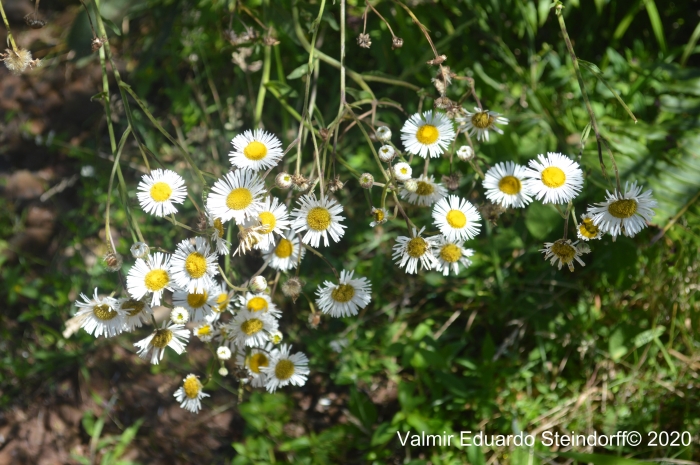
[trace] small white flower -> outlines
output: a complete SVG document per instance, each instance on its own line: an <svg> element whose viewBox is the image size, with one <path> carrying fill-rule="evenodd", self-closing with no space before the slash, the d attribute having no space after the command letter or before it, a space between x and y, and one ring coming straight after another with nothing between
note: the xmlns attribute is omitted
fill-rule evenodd
<svg viewBox="0 0 700 465"><path fill-rule="evenodd" d="M409 203L420 206L430 206L447 195L447 189L441 184L434 182L434 179L432 175L429 177L422 175L416 179L417 187L414 192L409 191L404 185L400 192L400 197L408 201Z"/></svg>
<svg viewBox="0 0 700 465"><path fill-rule="evenodd" d="M372 207L371 212L374 220L368 225L373 228L384 223L387 221L388 213L385 208L378 208Z"/></svg>
<svg viewBox="0 0 700 465"><path fill-rule="evenodd" d="M444 236L440 236L435 246L435 254L437 261L436 271L442 271L444 276L448 276L451 270L456 276L459 272L459 263L467 269L472 263L470 257L474 255L474 250L464 248L461 241L449 241Z"/></svg>
<svg viewBox="0 0 700 465"><path fill-rule="evenodd" d="M289 215L287 211L287 207L276 198L268 196L264 200L256 217L251 218L245 222L243 226L247 228L259 225L263 227L260 230L261 239L254 245L255 248L263 251L274 245L276 241L275 235L284 236L284 234L290 227Z"/></svg>
<svg viewBox="0 0 700 465"><path fill-rule="evenodd" d="M379 148L378 153L380 160L387 163L394 159L395 155L395 149L390 145L384 145Z"/></svg>
<svg viewBox="0 0 700 465"><path fill-rule="evenodd" d="M605 233L611 234L614 240L620 233L632 238L645 227L655 214L653 210L657 203L652 196L652 191L648 190L642 193L642 187L637 185L636 181L631 184L625 183L624 193L617 191L612 193L608 192L606 201L589 206L588 213L593 216L593 223Z"/></svg>
<svg viewBox="0 0 700 465"><path fill-rule="evenodd" d="M194 322L198 322L206 320L211 321L214 316L214 308L217 304L217 295L210 291L211 288L204 289L203 293L190 293L177 287L173 294L173 306L182 307L187 310L189 315L188 319Z"/></svg>
<svg viewBox="0 0 700 465"><path fill-rule="evenodd" d="M376 134L377 140L381 142L387 142L391 139L392 135L392 133L390 129L386 126L382 126L378 128L377 127Z"/></svg>
<svg viewBox="0 0 700 465"><path fill-rule="evenodd" d="M272 354L276 354L278 351L271 343L267 343L264 348L255 348L251 349L250 354L246 356L245 353L238 352L236 363L238 367L245 367L250 377L250 383L252 387L264 387L267 380L267 375L263 373L262 369L269 366Z"/></svg>
<svg viewBox="0 0 700 465"><path fill-rule="evenodd" d="M439 157L454 139L455 135L454 127L451 120L441 113L434 113L430 110L421 114L417 113L411 116L405 123L401 131L401 139L408 153L419 155L423 158L427 158L428 154L432 158Z"/></svg>
<svg viewBox="0 0 700 465"><path fill-rule="evenodd" d="M364 309L371 300L371 283L367 278L361 277L353 279L353 275L354 271L349 271L342 270L340 276L338 285L326 280L317 290L316 293L318 296L316 303L323 313L328 314L335 318L358 315L358 309Z"/></svg>
<svg viewBox="0 0 700 465"><path fill-rule="evenodd" d="M319 247L322 237L324 241L324 246L329 247L328 235L330 235L334 242L338 242L344 234L345 226L339 223L346 218L340 214L343 212L343 207L334 199L327 197L317 200L315 194L310 194L302 197L299 201L299 208L291 213L295 218L292 223L294 230L299 233L306 232L302 238L303 242L315 248Z"/></svg>
<svg viewBox="0 0 700 465"><path fill-rule="evenodd" d="M349 344L349 342L346 338L342 338L340 339L334 340L329 343L330 346L333 351L337 353L341 353Z"/></svg>
<svg viewBox="0 0 700 465"><path fill-rule="evenodd" d="M263 258L265 261L269 261L269 266L274 269L282 271L287 271L296 268L305 255L305 248L302 247L297 234L290 230L287 232L285 237L280 239L276 246L274 246L265 252Z"/></svg>
<svg viewBox="0 0 700 465"><path fill-rule="evenodd" d="M138 191L137 196L143 210L147 213L160 217L174 213L178 211L174 204L182 204L187 196L187 192L183 178L173 171L160 169L155 169L149 174L144 175L137 188Z"/></svg>
<svg viewBox="0 0 700 465"><path fill-rule="evenodd" d="M248 292L245 296L238 296L237 305L238 307L243 308L253 313L260 312L268 313L277 318L281 317L282 313L272 301L269 295L262 293L257 293L253 294Z"/></svg>
<svg viewBox="0 0 700 465"><path fill-rule="evenodd" d="M276 166L279 162L283 155L282 145L279 139L275 136L260 129L253 130L255 131L248 130L243 133L236 136L232 141L234 151L229 154L231 163L238 168L256 171L263 170Z"/></svg>
<svg viewBox="0 0 700 465"><path fill-rule="evenodd" d="M539 162L531 159L529 163L530 168L526 170L525 175L528 179L525 184L530 194L544 203L565 204L576 197L581 191L583 184L583 173L578 164L563 154L548 152L546 157L542 155L538 155Z"/></svg>
<svg viewBox="0 0 700 465"><path fill-rule="evenodd" d="M207 211L207 216L209 227L213 229L213 231L210 237L212 243L216 245L216 254L227 256L230 250L231 243L224 238L225 232L221 218L215 217L208 212Z"/></svg>
<svg viewBox="0 0 700 465"><path fill-rule="evenodd" d="M267 283L266 279L262 276L255 276L250 282L248 287L252 292L257 293L265 291L267 288Z"/></svg>
<svg viewBox="0 0 700 465"><path fill-rule="evenodd" d="M232 355L231 350L226 346L221 346L217 349L216 353L218 358L223 361L226 361L230 359Z"/></svg>
<svg viewBox="0 0 700 465"><path fill-rule="evenodd" d="M486 190L486 196L492 203L500 205L504 207L523 208L532 201L525 176L527 171L525 167L518 165L511 161L503 163L499 163L495 165L486 172L483 186Z"/></svg>
<svg viewBox="0 0 700 465"><path fill-rule="evenodd" d="M594 240L602 238L603 233L602 229L594 224L593 217L592 213L581 214L581 221L578 226L577 233L578 238L584 241Z"/></svg>
<svg viewBox="0 0 700 465"><path fill-rule="evenodd" d="M118 304L119 308L125 312L124 319L124 326L125 330L130 332L137 328L141 327L143 323L148 323L151 321L152 309L148 304L141 300L137 300L132 298L119 299Z"/></svg>
<svg viewBox="0 0 700 465"><path fill-rule="evenodd" d="M282 342L283 338L283 333L280 331L276 329L277 330L270 331L268 335L268 337L269 341L276 345L280 344Z"/></svg>
<svg viewBox="0 0 700 465"><path fill-rule="evenodd" d="M183 380L183 384L174 394L174 396L179 403L180 401L180 407L196 414L201 408L201 399L210 396L202 391L203 385L194 374L190 374Z"/></svg>
<svg viewBox="0 0 700 465"><path fill-rule="evenodd" d="M228 173L222 178L216 181L207 198L207 209L214 217L219 218L225 223L232 219L238 224L242 224L247 218L255 216L262 206L261 202L265 189L263 181L252 171L239 169Z"/></svg>
<svg viewBox="0 0 700 465"><path fill-rule="evenodd" d="M171 285L170 262L171 256L158 252L146 257L146 260L138 258L127 274L127 289L130 295L137 300L141 300L147 293L153 293L151 301L151 306L159 306L165 289L172 290Z"/></svg>
<svg viewBox="0 0 700 465"><path fill-rule="evenodd" d="M85 302L76 301L75 304L79 309L76 313L75 317L82 317L82 321L81 326L87 333L98 337L102 335L106 337L112 337L121 333L124 329L124 324L126 312L120 308L116 299L109 297L100 298L98 294L98 289L94 288L94 297L91 301L86 295L81 293L80 296Z"/></svg>
<svg viewBox="0 0 700 465"><path fill-rule="evenodd" d="M574 258L581 266L585 266L585 263L578 257L581 255L581 251L576 247L577 241L573 243L568 239L560 239L552 243L548 242L544 244L544 248L539 251L545 253L544 259L548 261L551 257L550 264L553 265L558 262L558 269L560 270L565 263L570 271L574 272Z"/></svg>
<svg viewBox="0 0 700 465"><path fill-rule="evenodd" d="M301 386L306 383L307 377L310 372L308 368L308 358L304 354L300 352L290 355L291 345L283 344L279 350L271 354L269 366L261 368L261 371L267 375L266 389L270 392L275 392L277 388L291 384L297 386Z"/></svg>
<svg viewBox="0 0 700 465"><path fill-rule="evenodd" d="M460 199L457 195L452 195L447 198L443 198L435 204L432 215L434 220L434 224L438 227L447 240L454 241L471 239L479 234L481 216L474 206L465 199Z"/></svg>
<svg viewBox="0 0 700 465"><path fill-rule="evenodd" d="M468 145L464 145L460 147L456 153L458 158L463 161L469 161L473 159L474 157L474 153L473 149L469 146Z"/></svg>
<svg viewBox="0 0 700 465"><path fill-rule="evenodd" d="M227 311L231 312L231 301L232 297L221 284L215 282L215 284L210 288L209 292L215 300L215 305L212 305L212 310L214 313L210 320L212 322L217 321L222 313Z"/></svg>
<svg viewBox="0 0 700 465"><path fill-rule="evenodd" d="M192 331L194 336L198 337L202 342L208 342L212 340L215 334L215 331L211 323L205 322L196 326Z"/></svg>
<svg viewBox="0 0 700 465"><path fill-rule="evenodd" d="M193 245L190 239L186 239L178 244L176 251L172 257L170 265L170 270L174 281L181 289L186 290L190 293L204 293L213 283L213 277L218 274L217 263L217 257L215 253L210 253L210 248L208 242L202 237L197 236L194 240L195 242Z"/></svg>
<svg viewBox="0 0 700 465"><path fill-rule="evenodd" d="M392 169L397 180L402 181L407 181L411 178L412 174L412 170L409 164L404 162L399 162L394 165Z"/></svg>
<svg viewBox="0 0 700 465"><path fill-rule="evenodd" d="M278 329L278 322L271 314L260 312L251 312L247 310L241 309L226 327L230 339L235 343L237 347L242 348L246 346L251 347L263 347L268 340L268 333Z"/></svg>
<svg viewBox="0 0 700 465"><path fill-rule="evenodd" d="M469 131L470 136L477 135L477 141L489 141L489 131L491 130L500 134L504 134L502 130L495 125L502 124L507 125L510 121L498 113L475 107L473 113L466 111L466 117L459 117L455 119Z"/></svg>
<svg viewBox="0 0 700 465"><path fill-rule="evenodd" d="M189 312L184 307L178 306L173 308L170 315L170 319L173 323L182 325L186 324L189 320Z"/></svg>
<svg viewBox="0 0 700 465"><path fill-rule="evenodd" d="M394 252L392 257L398 264L400 268L405 268L406 273L411 274L417 273L419 264L423 269L430 270L437 266L438 263L434 255L434 248L438 239L434 237L423 238L421 235L425 228L424 227L419 231L413 230L414 237L399 236L393 248Z"/></svg>
<svg viewBox="0 0 700 465"><path fill-rule="evenodd" d="M185 352L185 348L190 337L190 331L185 329L183 325L163 322L161 328L155 330L151 335L133 345L139 349L138 352L139 357L145 360L149 358L149 353L152 353L150 362L157 365L162 358L166 347L170 347L178 354Z"/></svg>

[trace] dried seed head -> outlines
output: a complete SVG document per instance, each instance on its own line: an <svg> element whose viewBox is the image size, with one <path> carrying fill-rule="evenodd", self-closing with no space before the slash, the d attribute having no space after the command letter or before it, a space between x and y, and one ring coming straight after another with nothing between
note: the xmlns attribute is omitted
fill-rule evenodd
<svg viewBox="0 0 700 465"><path fill-rule="evenodd" d="M275 179L275 183L278 188L285 189L289 188L292 184L292 176L285 172L282 172L277 175Z"/></svg>
<svg viewBox="0 0 700 465"><path fill-rule="evenodd" d="M310 186L309 182L305 182L294 186L294 190L298 191L299 192L303 192L307 191L310 187Z"/></svg>
<svg viewBox="0 0 700 465"><path fill-rule="evenodd" d="M321 128L319 131L320 138L324 141L327 141L329 137L330 133L330 131L326 128Z"/></svg>
<svg viewBox="0 0 700 465"><path fill-rule="evenodd" d="M291 181L295 186L299 186L303 184L308 182L307 178L300 174L296 174L291 176Z"/></svg>
<svg viewBox="0 0 700 465"><path fill-rule="evenodd" d="M328 186L328 190L332 193L333 193L343 188L344 183L340 180L338 175L334 179L329 182Z"/></svg>
<svg viewBox="0 0 700 465"><path fill-rule="evenodd" d="M358 36L357 41L358 45L363 48L367 48L369 49L371 45L371 40L369 34L363 33L362 33Z"/></svg>
<svg viewBox="0 0 700 465"><path fill-rule="evenodd" d="M444 81L439 79L433 78L431 80L434 86L440 95L444 95L446 92L446 85Z"/></svg>
<svg viewBox="0 0 700 465"><path fill-rule="evenodd" d="M99 50L107 41L107 39L106 38L102 38L94 37L91 43L93 53Z"/></svg>
<svg viewBox="0 0 700 465"><path fill-rule="evenodd" d="M430 60L426 63L429 65L438 65L442 63L448 58L444 54L437 57L432 60Z"/></svg>
<svg viewBox="0 0 700 465"><path fill-rule="evenodd" d="M32 59L32 55L30 51L21 48L16 52L10 49L6 49L6 53L0 53L0 60L4 61L7 68L15 75L19 75L23 73L27 70L40 65L41 60L37 59Z"/></svg>
<svg viewBox="0 0 700 465"><path fill-rule="evenodd" d="M131 246L130 251L133 257L136 259L142 258L146 256L150 253L150 248L146 243L142 242L136 242Z"/></svg>
<svg viewBox="0 0 700 465"><path fill-rule="evenodd" d="M371 189L374 183L374 178L372 177L374 176L369 173L363 173L359 179L360 186L366 189Z"/></svg>
<svg viewBox="0 0 700 465"><path fill-rule="evenodd" d="M392 39L392 49L402 48L404 42L403 39L395 36Z"/></svg>
<svg viewBox="0 0 700 465"><path fill-rule="evenodd" d="M488 221L496 227L498 218L507 210L499 204L494 204L489 202L484 204L479 207L480 212L483 218Z"/></svg>
<svg viewBox="0 0 700 465"><path fill-rule="evenodd" d="M321 319L320 313L316 312L311 314L310 313L308 320L310 326L314 329L316 329L320 323Z"/></svg>
<svg viewBox="0 0 700 465"><path fill-rule="evenodd" d="M197 221L197 229L200 231L204 231L208 229L209 227L209 223L207 218L204 213L200 213L200 214Z"/></svg>
<svg viewBox="0 0 700 465"><path fill-rule="evenodd" d="M108 271L118 271L121 269L123 262L123 258L119 253L113 252L108 252L103 258L106 267Z"/></svg>
<svg viewBox="0 0 700 465"><path fill-rule="evenodd" d="M416 192L418 185L417 181L414 179L410 179L406 181L405 180L404 185L403 185L406 190L410 192Z"/></svg>
<svg viewBox="0 0 700 465"><path fill-rule="evenodd" d="M452 175L446 176L442 176L442 183L450 190L457 190L459 187L459 182L461 177L459 173L453 173Z"/></svg>
<svg viewBox="0 0 700 465"><path fill-rule="evenodd" d="M447 109L451 108L455 105L453 101L447 97L440 97L435 100L434 105L436 108L443 109Z"/></svg>
<svg viewBox="0 0 700 465"><path fill-rule="evenodd" d="M283 284L281 288L284 295L291 298L294 303L301 293L304 283L297 277L292 277Z"/></svg>
<svg viewBox="0 0 700 465"><path fill-rule="evenodd" d="M273 37L268 35L263 38L263 44L267 46L275 46L279 44L280 42L279 40Z"/></svg>
<svg viewBox="0 0 700 465"><path fill-rule="evenodd" d="M40 29L44 27L47 23L45 20L41 20L36 18L33 13L31 13L27 15L24 18L26 24L33 29ZM31 18L28 16L32 15L33 17Z"/></svg>
<svg viewBox="0 0 700 465"><path fill-rule="evenodd" d="M261 276L256 276L250 281L249 287L250 291L254 293L259 293L264 291L267 287L267 282L265 278Z"/></svg>
<svg viewBox="0 0 700 465"><path fill-rule="evenodd" d="M261 235L267 233L267 226L258 224L250 227L245 227L239 226L239 232L238 234L239 244L238 248L234 251L233 255L244 255L254 247L264 237Z"/></svg>

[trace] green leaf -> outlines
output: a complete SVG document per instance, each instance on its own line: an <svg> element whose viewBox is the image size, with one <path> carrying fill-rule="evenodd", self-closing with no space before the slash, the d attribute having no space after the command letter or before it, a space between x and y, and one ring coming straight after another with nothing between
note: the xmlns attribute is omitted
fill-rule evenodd
<svg viewBox="0 0 700 465"><path fill-rule="evenodd" d="M349 409L352 414L360 420L365 427L369 428L373 425L377 418L377 412L375 406L366 394L353 387L350 391L350 396Z"/></svg>
<svg viewBox="0 0 700 465"><path fill-rule="evenodd" d="M557 211L550 205L545 205L538 202L534 202L529 205L526 213L525 222L527 229L534 238L541 240L545 238L556 228L560 228L563 222L563 220Z"/></svg>
<svg viewBox="0 0 700 465"><path fill-rule="evenodd" d="M102 16L101 17L101 18L104 24L108 26L109 28L115 35L119 36L123 35L121 30L115 23L108 19Z"/></svg>
<svg viewBox="0 0 700 465"><path fill-rule="evenodd" d="M651 342L655 339L661 336L666 330L665 326L657 326L657 327L642 332L635 336L634 340L634 344L636 348L641 347Z"/></svg>
<svg viewBox="0 0 700 465"><path fill-rule="evenodd" d="M681 66L685 66L686 62L689 57L693 52L695 46L700 38L700 23L698 23L691 36L691 37L685 47L680 61Z"/></svg>
<svg viewBox="0 0 700 465"><path fill-rule="evenodd" d="M645 5L652 27L654 34L661 49L665 53L666 51L666 46L662 22L657 8L654 0L645 0Z"/></svg>
<svg viewBox="0 0 700 465"><path fill-rule="evenodd" d="M609 344L609 351L611 358L615 361L617 361L623 356L627 353L628 349L624 344L625 340L624 334L622 330L618 328L610 337L608 342Z"/></svg>
<svg viewBox="0 0 700 465"><path fill-rule="evenodd" d="M296 68L290 73L287 75L287 79L290 80L298 79L307 74L308 74L309 70L308 63L304 63Z"/></svg>

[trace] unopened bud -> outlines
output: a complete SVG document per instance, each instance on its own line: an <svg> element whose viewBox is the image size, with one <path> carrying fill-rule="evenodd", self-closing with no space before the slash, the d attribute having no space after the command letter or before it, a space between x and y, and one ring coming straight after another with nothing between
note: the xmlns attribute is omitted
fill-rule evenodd
<svg viewBox="0 0 700 465"><path fill-rule="evenodd" d="M395 154L395 149L390 145L385 145L379 148L378 155L381 161L389 163L394 158Z"/></svg>
<svg viewBox="0 0 700 465"><path fill-rule="evenodd" d="M461 146L459 150L457 151L457 155L460 160L467 161L472 160L474 157L474 153L473 149L469 146L464 145L466 146Z"/></svg>
<svg viewBox="0 0 700 465"><path fill-rule="evenodd" d="M380 126L376 131L376 138L381 142L387 142L391 139L392 135L392 133L390 129L386 126Z"/></svg>
<svg viewBox="0 0 700 465"><path fill-rule="evenodd" d="M320 323L321 318L319 313L317 312L316 312L309 315L308 321L310 325L313 329L316 329Z"/></svg>
<svg viewBox="0 0 700 465"><path fill-rule="evenodd" d="M268 333L268 337L270 341L271 342L276 345L280 344L282 342L283 338L283 334L278 330L273 330Z"/></svg>
<svg viewBox="0 0 700 465"><path fill-rule="evenodd" d="M333 193L343 188L344 183L340 180L338 176L337 175L334 179L329 182L328 186L328 190L332 193Z"/></svg>
<svg viewBox="0 0 700 465"><path fill-rule="evenodd" d="M402 47L404 42L403 39L395 36L392 39L392 49L400 48Z"/></svg>
<svg viewBox="0 0 700 465"><path fill-rule="evenodd" d="M278 188L284 189L288 189L292 184L292 176L285 172L282 172L277 175L275 179L275 183Z"/></svg>
<svg viewBox="0 0 700 465"><path fill-rule="evenodd" d="M405 181L403 186L407 191L411 192L415 192L418 188L418 183L417 181L413 179L408 179L410 180Z"/></svg>
<svg viewBox="0 0 700 465"><path fill-rule="evenodd" d="M362 33L358 36L357 41L358 45L363 48L370 48L371 44L371 40L369 34L363 33Z"/></svg>
<svg viewBox="0 0 700 465"><path fill-rule="evenodd" d="M408 163L401 162L394 165L393 169L395 177L400 181L406 181L410 179L412 175L412 169Z"/></svg>
<svg viewBox="0 0 700 465"><path fill-rule="evenodd" d="M265 278L261 276L256 276L250 281L249 287L250 291L254 293L258 293L262 292L267 289L267 282Z"/></svg>
<svg viewBox="0 0 700 465"><path fill-rule="evenodd" d="M219 375L223 376L223 377L227 376L229 372L228 371L226 367L221 367L218 371Z"/></svg>
<svg viewBox="0 0 700 465"><path fill-rule="evenodd" d="M118 253L114 252L108 252L104 257L105 267L110 271L117 271L121 269L123 262L122 256Z"/></svg>
<svg viewBox="0 0 700 465"><path fill-rule="evenodd" d="M142 242L136 242L131 246L130 251L132 255L135 259L142 258L146 257L150 252L150 248L146 243Z"/></svg>
<svg viewBox="0 0 700 465"><path fill-rule="evenodd" d="M230 359L231 357L231 351L228 347L224 346L220 346L216 351L217 357L221 360L225 361Z"/></svg>
<svg viewBox="0 0 700 465"><path fill-rule="evenodd" d="M370 189L373 185L374 184L374 180L373 176L369 173L363 173L359 179L360 186L366 189Z"/></svg>

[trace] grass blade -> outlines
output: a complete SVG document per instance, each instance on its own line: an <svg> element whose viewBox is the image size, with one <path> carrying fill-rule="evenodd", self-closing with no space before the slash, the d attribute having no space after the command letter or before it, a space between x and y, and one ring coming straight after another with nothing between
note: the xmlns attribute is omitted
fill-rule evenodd
<svg viewBox="0 0 700 465"><path fill-rule="evenodd" d="M692 53L697 43L700 38L700 23L698 23L690 39L686 45L679 64L683 67L685 66L687 60Z"/></svg>
<svg viewBox="0 0 700 465"><path fill-rule="evenodd" d="M627 112L635 123L637 123L637 119L635 116L616 91L614 89L604 78L601 71L595 64L579 59L578 58L579 63L587 69L608 88L618 101L621 105Z"/></svg>

